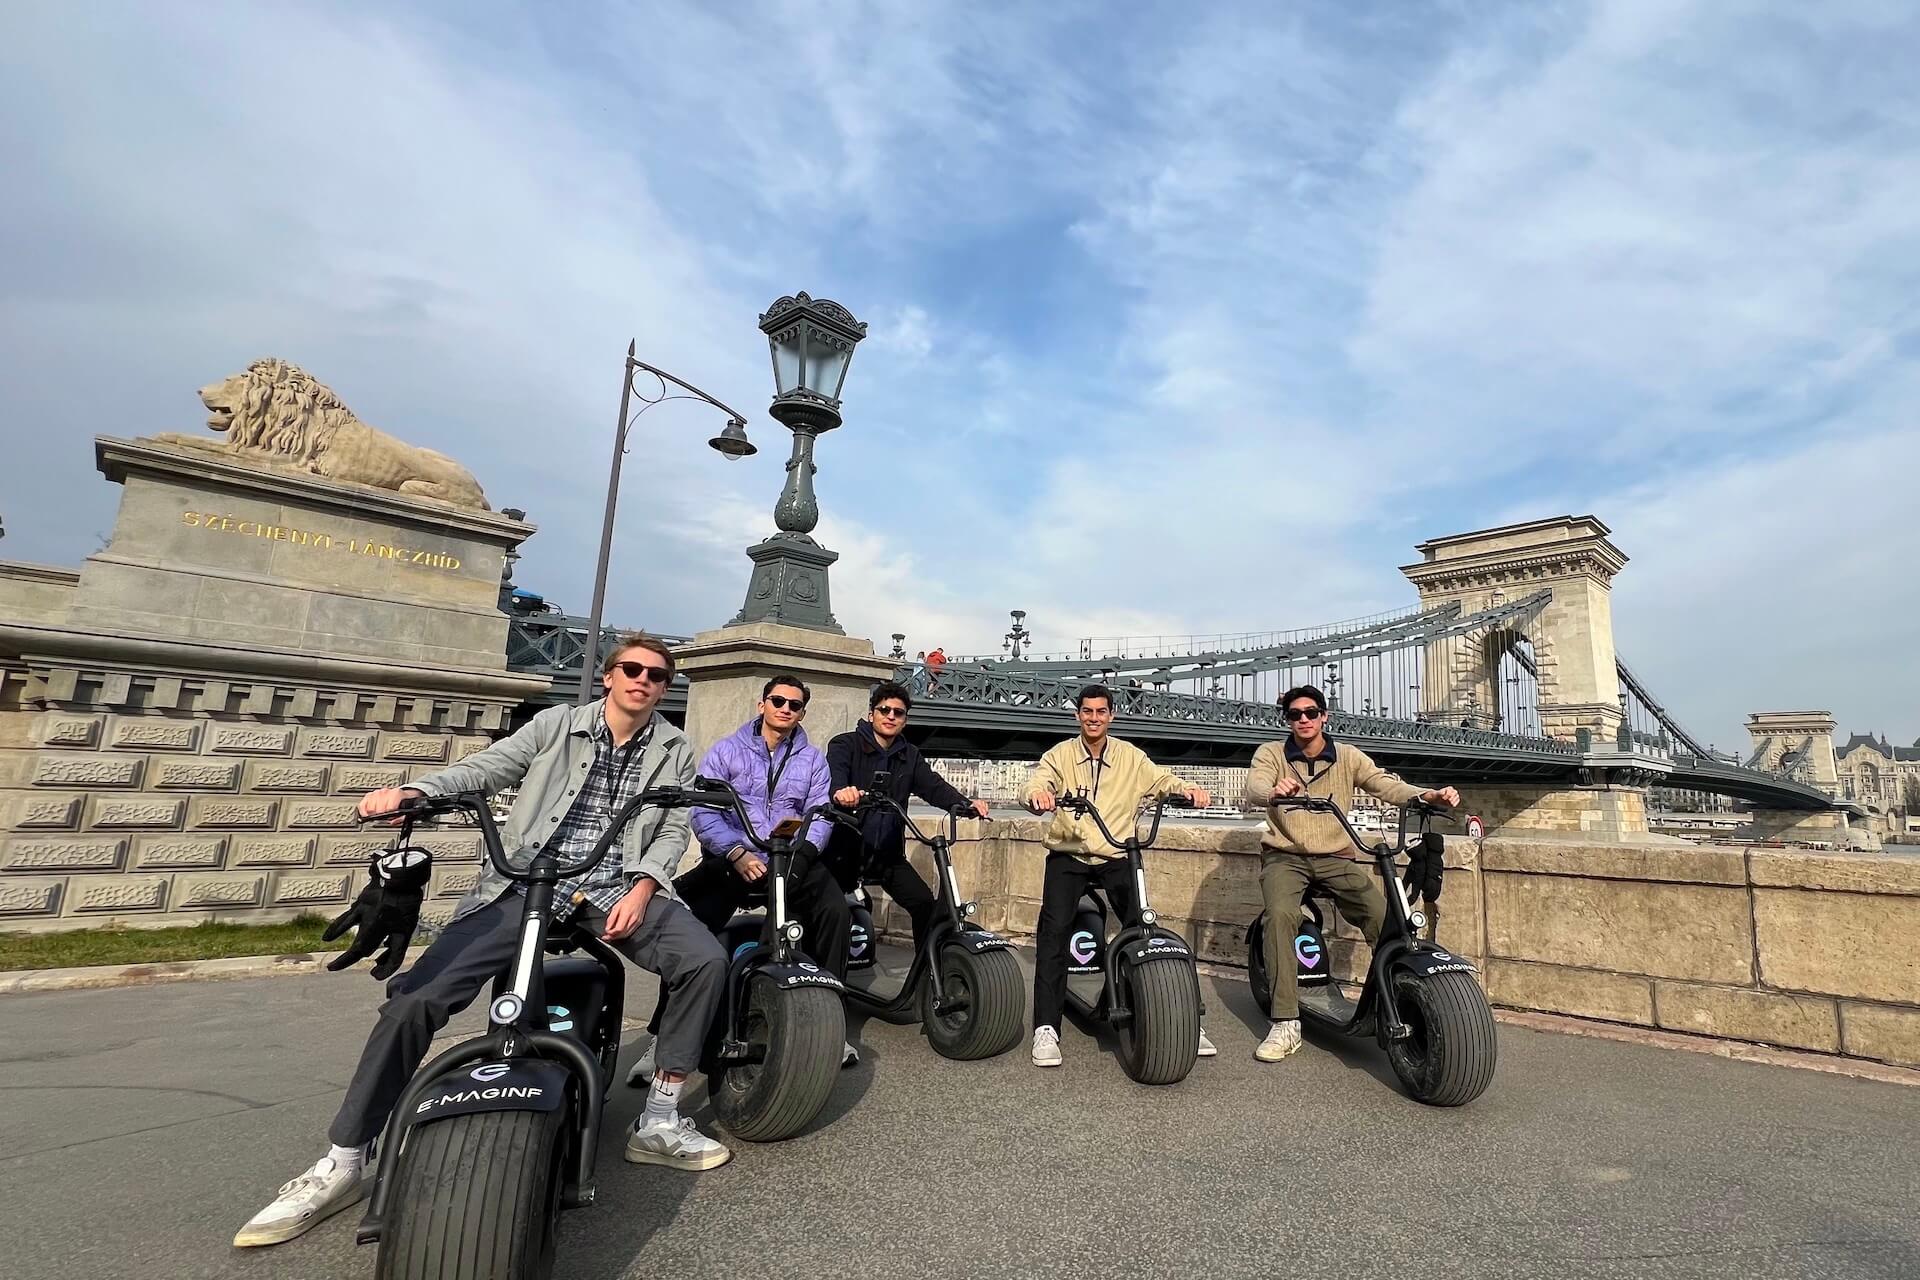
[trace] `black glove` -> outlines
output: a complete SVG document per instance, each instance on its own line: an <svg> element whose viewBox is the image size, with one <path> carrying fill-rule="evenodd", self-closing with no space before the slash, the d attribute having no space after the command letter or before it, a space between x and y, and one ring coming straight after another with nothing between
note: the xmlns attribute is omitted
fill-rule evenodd
<svg viewBox="0 0 1920 1280"><path fill-rule="evenodd" d="M791 860L791 878L795 883L804 878L811 866L821 858L820 850L809 840L803 836L792 841L789 847Z"/></svg>
<svg viewBox="0 0 1920 1280"><path fill-rule="evenodd" d="M351 906L328 925L322 941L332 941L353 927L358 931L347 949L326 965L331 972L344 969L373 954L376 948L384 946L370 973L377 980L384 980L397 971L418 922L425 888L431 872L431 854L417 847L399 847L376 855L370 860L369 882Z"/></svg>
<svg viewBox="0 0 1920 1280"><path fill-rule="evenodd" d="M1403 883L1410 895L1424 898L1430 903L1436 903L1441 895L1444 875L1444 837L1437 832L1428 832L1409 849L1409 862L1403 877Z"/></svg>

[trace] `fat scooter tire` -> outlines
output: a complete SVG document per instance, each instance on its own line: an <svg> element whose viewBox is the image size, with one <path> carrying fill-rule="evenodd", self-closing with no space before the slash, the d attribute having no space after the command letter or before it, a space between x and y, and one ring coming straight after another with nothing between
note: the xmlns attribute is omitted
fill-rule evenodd
<svg viewBox="0 0 1920 1280"><path fill-rule="evenodd" d="M724 1066L710 1084L710 1095L718 1120L735 1136L746 1141L769 1142L794 1137L809 1125L824 1105L839 1075L846 1040L844 1008L840 991L819 987L782 988L762 973L750 976L744 1037L760 1061Z"/></svg>
<svg viewBox="0 0 1920 1280"><path fill-rule="evenodd" d="M1120 966L1119 979L1128 984L1128 1001L1132 1015L1129 1025L1117 1029L1122 1068L1130 1079L1146 1085L1169 1085L1185 1079L1197 1061L1201 1003L1196 972L1191 963L1167 958Z"/></svg>
<svg viewBox="0 0 1920 1280"><path fill-rule="evenodd" d="M376 1271L379 1280L547 1280L553 1272L563 1146L557 1139L563 1126L552 1113L516 1110L475 1112L448 1117L417 1127L407 1135L391 1191L393 1215L380 1243Z"/></svg>
<svg viewBox="0 0 1920 1280"><path fill-rule="evenodd" d="M931 981L922 984L919 1001L921 1020L928 1040L937 1053L952 1060L974 1060L996 1056L1011 1049L1024 1038L1025 989L1019 965L1010 949L973 952L955 943L941 948L939 973L943 990L950 997L958 995L968 1001L965 1009L937 1015Z"/></svg>
<svg viewBox="0 0 1920 1280"><path fill-rule="evenodd" d="M1460 1106L1477 1098L1491 1084L1497 1061L1497 1043L1494 1019L1482 988L1469 973L1455 971L1420 976L1403 969L1394 972L1390 983L1396 1011L1411 1033L1407 1039L1386 1044L1390 1065L1411 1096L1422 1103L1442 1107Z"/></svg>

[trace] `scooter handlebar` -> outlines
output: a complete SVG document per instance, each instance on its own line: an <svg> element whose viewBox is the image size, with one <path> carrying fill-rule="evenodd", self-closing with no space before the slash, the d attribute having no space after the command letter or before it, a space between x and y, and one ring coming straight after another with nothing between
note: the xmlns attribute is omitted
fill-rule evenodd
<svg viewBox="0 0 1920 1280"><path fill-rule="evenodd" d="M1091 800L1083 794L1072 792L1055 794L1055 806L1081 816L1091 816L1104 839L1115 849L1125 849L1128 843L1116 838ZM1156 838L1162 815L1166 808L1192 808L1191 802L1183 792L1154 797L1152 822L1146 835L1137 842L1143 847L1151 845Z"/></svg>
<svg viewBox="0 0 1920 1280"><path fill-rule="evenodd" d="M1293 808L1332 813L1340 823L1356 848L1366 851L1369 847L1351 823L1344 810L1330 798L1305 795L1275 796L1268 802L1272 808ZM1423 830L1434 818L1448 818L1452 816L1448 808L1415 798L1399 806L1398 836L1395 853L1404 852L1407 842L1409 817L1418 814Z"/></svg>

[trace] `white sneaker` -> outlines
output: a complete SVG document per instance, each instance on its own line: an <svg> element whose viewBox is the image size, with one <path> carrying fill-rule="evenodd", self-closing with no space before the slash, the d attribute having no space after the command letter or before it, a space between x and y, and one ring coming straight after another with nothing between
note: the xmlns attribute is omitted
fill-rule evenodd
<svg viewBox="0 0 1920 1280"><path fill-rule="evenodd" d="M1207 1035L1203 1026L1199 1033L1197 1057L1212 1057L1217 1055L1217 1048Z"/></svg>
<svg viewBox="0 0 1920 1280"><path fill-rule="evenodd" d="M633 1124L623 1157L631 1163L647 1163L688 1170L712 1169L729 1161L732 1153L727 1146L700 1133L691 1117L681 1117L669 1122L649 1123L644 1115Z"/></svg>
<svg viewBox="0 0 1920 1280"><path fill-rule="evenodd" d="M277 1244L296 1237L328 1217L357 1203L365 1196L369 1181L364 1171L346 1172L329 1156L324 1156L310 1168L281 1187L275 1199L246 1223L232 1241L237 1248Z"/></svg>
<svg viewBox="0 0 1920 1280"><path fill-rule="evenodd" d="M1297 1019L1272 1022L1269 1033L1256 1048L1254 1056L1261 1062L1278 1062L1290 1056L1300 1048L1302 1043L1301 1024Z"/></svg>
<svg viewBox="0 0 1920 1280"><path fill-rule="evenodd" d="M841 1065L843 1069L857 1065L859 1058L858 1050L849 1042L845 1042L843 1056Z"/></svg>
<svg viewBox="0 0 1920 1280"><path fill-rule="evenodd" d="M1035 1029L1032 1045L1032 1061L1036 1067L1059 1067L1063 1062L1057 1030L1050 1026L1043 1026Z"/></svg>
<svg viewBox="0 0 1920 1280"><path fill-rule="evenodd" d="M644 1087L649 1085L656 1069L655 1048L654 1044L650 1044L642 1056L629 1071L626 1082L629 1087Z"/></svg>

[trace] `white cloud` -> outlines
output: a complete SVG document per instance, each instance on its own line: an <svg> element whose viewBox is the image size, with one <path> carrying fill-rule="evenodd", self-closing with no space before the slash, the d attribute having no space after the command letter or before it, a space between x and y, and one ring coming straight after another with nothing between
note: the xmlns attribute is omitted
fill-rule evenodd
<svg viewBox="0 0 1920 1280"><path fill-rule="evenodd" d="M845 302L873 326L849 377L846 426L820 442L821 540L838 551L836 610L853 633L996 651L1008 608L1026 608L1049 648L1083 635L1248 630L1322 623L1409 601L1396 567L1422 538L1562 509L1595 510L1636 558L1621 581L1621 646L1687 720L1719 724L1802 668L1832 624L1791 615L1745 626L1733 596L1695 591L1686 627L1656 625L1643 602L1702 576L1765 590L1775 528L1798 471L1893 510L1904 367L1916 346L1920 117L1914 13L1900 4L1743 9L1666 3L1143 11L1118 30L1106 5L806 8L783 4L496 13L458 25L397 7L22 9L0 54L0 166L30 175L0 208L0 376L13 422L0 484L13 554L70 562L89 551L115 496L89 469L86 436L193 427L192 388L262 353L299 359L371 421L469 460L499 503L526 506L540 524L519 578L584 610L624 344L748 410L770 389L757 312L796 287ZM768 532L788 437L764 418L749 425L761 454L724 468L703 448L712 412L672 403L641 418L626 465L609 616L685 631L723 622L739 606L749 544ZM1918 678L1872 635L1912 635L1920 607L1891 586L1862 612L1843 689L1882 689L1895 737L1920 731ZM1894 576L1915 545L1896 518L1854 513L1875 531L1857 553L1865 580ZM1826 512L1792 543L1808 571L1840 552ZM111 354L111 394L79 394ZM1658 533L1711 509L1708 534ZM1737 643L1751 663L1701 662Z"/></svg>

